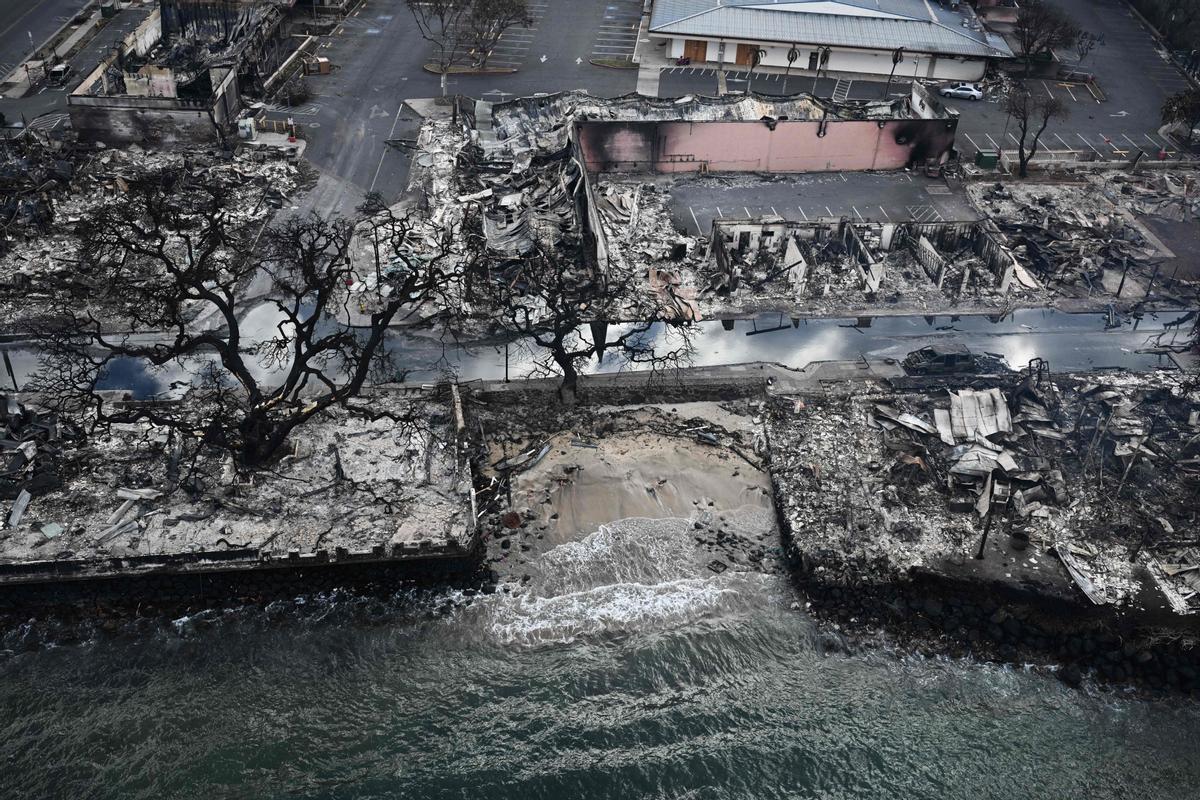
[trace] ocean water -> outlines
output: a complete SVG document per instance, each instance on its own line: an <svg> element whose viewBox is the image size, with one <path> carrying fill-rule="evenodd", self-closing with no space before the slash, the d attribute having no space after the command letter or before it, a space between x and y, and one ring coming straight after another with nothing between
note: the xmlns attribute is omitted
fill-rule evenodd
<svg viewBox="0 0 1200 800"><path fill-rule="evenodd" d="M0 636L0 798L847 798L1195 798L1200 795L1200 705L1177 698L1146 700L1119 691L1071 690L1042 670L903 656L884 647L858 648L817 629L782 572L737 566L716 574L696 549L686 520L625 520L544 552L531 566L529 580L492 595L424 591L374 599L343 593L165 618L68 624L34 619Z"/></svg>

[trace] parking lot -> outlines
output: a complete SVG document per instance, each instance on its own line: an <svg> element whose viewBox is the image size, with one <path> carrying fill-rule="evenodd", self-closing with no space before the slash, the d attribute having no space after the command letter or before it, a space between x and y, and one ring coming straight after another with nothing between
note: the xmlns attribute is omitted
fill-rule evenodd
<svg viewBox="0 0 1200 800"><path fill-rule="evenodd" d="M1122 0L1051 0L1072 16L1083 29L1100 37L1100 42L1077 68L1096 75L1096 89L1084 83L1035 78L1024 81L1034 94L1059 99L1067 110L1065 119L1052 121L1041 141L1040 150L1067 158L1126 160L1141 152L1151 158L1181 158L1178 146L1159 134L1161 106L1166 97L1190 86L1188 79L1175 68L1157 46L1152 34ZM743 68L726 72L726 91L744 91L748 85L757 93L780 94L814 90L817 96L854 99L880 99L886 96L903 97L909 92L908 83L901 76L890 85L879 80L821 78L815 81L811 75L785 75L774 71L756 71L752 76ZM979 150L1014 150L1020 135L995 93L982 101L947 99L946 104L960 113L958 147L965 159L972 159ZM693 93L716 94L718 90L717 70L677 64L663 70L658 95L666 97ZM1077 66L1075 53L1058 54L1065 66Z"/></svg>
<svg viewBox="0 0 1200 800"><path fill-rule="evenodd" d="M1026 85L1034 94L1052 96L1065 104L1066 119L1052 121L1041 141L1047 152L1109 160L1126 160L1141 151L1149 157L1179 158L1179 148L1159 134L1162 104L1167 97L1191 85L1157 46L1152 33L1123 1L1117 0L1052 0L1055 4L1071 15L1082 28L1100 37L1100 42L1077 68L1095 74L1099 92L1094 92L1085 84L1039 79L1026 80ZM959 148L968 159L980 149L1014 149L1019 134L996 99L979 102L952 100L946 103L960 111ZM1061 60L1070 67L1077 58L1074 53L1059 53Z"/></svg>
<svg viewBox="0 0 1200 800"><path fill-rule="evenodd" d="M545 18L549 3L545 0L529 0L527 5L531 22L530 26L514 27L504 31L487 62L489 67L520 69L530 55L530 47L537 37L539 26Z"/></svg>
<svg viewBox="0 0 1200 800"><path fill-rule="evenodd" d="M591 53L592 59L602 59L631 60L637 41L638 31L643 5L637 0L608 0L603 9L603 15L598 25Z"/></svg>
<svg viewBox="0 0 1200 800"><path fill-rule="evenodd" d="M857 222L927 222L976 220L978 215L961 195L952 191L940 180L904 173L841 172L782 176L776 179L746 176L677 176L670 186L672 219L678 228L697 235L706 235L715 219L747 219L771 215L795 222L807 222L842 218Z"/></svg>

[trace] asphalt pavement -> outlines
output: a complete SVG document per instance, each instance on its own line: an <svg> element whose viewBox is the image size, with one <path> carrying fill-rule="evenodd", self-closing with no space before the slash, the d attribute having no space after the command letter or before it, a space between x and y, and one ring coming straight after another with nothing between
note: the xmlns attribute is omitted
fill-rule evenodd
<svg viewBox="0 0 1200 800"><path fill-rule="evenodd" d="M421 121L403 106L404 99L436 97L440 94L440 78L422 69L430 52L403 0L365 0L319 45L318 52L336 65L332 75L308 77L313 99L300 108L276 110L274 117L290 116L306 128L307 157L324 175L308 205L320 213L349 213L368 191L379 192L390 203L399 198L407 181L408 159L404 151L387 144L388 140L415 138ZM489 66L518 69L511 74L453 75L448 79L448 92L499 100L541 92L581 89L608 96L634 91L637 71L596 66L589 62L599 52L612 59L633 51L633 0L610 0L606 5L586 2L532 2L533 25L505 32Z"/></svg>
<svg viewBox="0 0 1200 800"><path fill-rule="evenodd" d="M694 235L707 235L714 219L747 219L773 215L795 222L845 218L857 222L909 222L973 221L979 217L962 195L953 193L943 181L903 172L838 172L780 176L675 176L670 184L672 218L677 228Z"/></svg>
<svg viewBox="0 0 1200 800"><path fill-rule="evenodd" d="M0 79L4 78L86 5L90 0L1 0L0 5Z"/></svg>
<svg viewBox="0 0 1200 800"><path fill-rule="evenodd" d="M4 79L60 28L82 10L89 0L0 0L0 80ZM45 90L26 98L16 99L0 98L0 110L10 122L21 120L31 121L45 114L61 114L65 108L65 94L60 90ZM45 124L60 124L64 116L58 116L53 120L47 120Z"/></svg>

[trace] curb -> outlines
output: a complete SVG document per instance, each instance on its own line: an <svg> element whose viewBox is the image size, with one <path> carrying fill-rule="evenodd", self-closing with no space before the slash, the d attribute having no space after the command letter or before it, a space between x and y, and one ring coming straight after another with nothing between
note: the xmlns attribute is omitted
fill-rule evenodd
<svg viewBox="0 0 1200 800"><path fill-rule="evenodd" d="M518 68L494 68L472 69L459 69L451 68L445 72L446 75L504 75L516 73ZM426 63L422 65L422 69L427 72L436 75L442 75L443 73L436 65Z"/></svg>
<svg viewBox="0 0 1200 800"><path fill-rule="evenodd" d="M602 68L623 71L631 71L640 69L640 65L632 61L624 62L629 66L617 66L613 64L600 63L600 61L596 59L588 59L589 64Z"/></svg>

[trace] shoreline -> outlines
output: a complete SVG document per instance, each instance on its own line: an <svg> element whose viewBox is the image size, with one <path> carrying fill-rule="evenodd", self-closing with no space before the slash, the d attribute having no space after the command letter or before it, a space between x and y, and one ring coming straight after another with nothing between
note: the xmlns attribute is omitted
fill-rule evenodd
<svg viewBox="0 0 1200 800"><path fill-rule="evenodd" d="M1200 696L1200 648L1189 647L1200 635L1200 618L1147 605L1140 611L1109 605L1095 606L1061 577L1040 586L968 570L938 569L939 561L905 569L884 568L835 549L806 550L789 523L777 460L785 443L764 439L765 452L757 465L746 460L763 428L771 397L781 400L766 382L733 372L722 376L709 372L697 383L668 382L650 389L625 377L582 381L579 406L545 406L553 382L477 385L462 395L467 430L481 432L471 460L478 505L478 533L471 548L452 554L410 554L404 559L385 559L376 551L356 562L345 553L301 566L299 557L272 559L254 569L170 575L160 571L124 578L35 582L0 586L0 616L16 621L23 612L85 617L89 609L122 612L145 606L193 611L245 600L264 608L272 600L344 589L354 594L392 594L405 588L458 588L468 593L523 592L530 561L560 544L575 541L611 521L604 515L639 516L660 508L658 519L690 519L696 553L708 550L721 566L784 573L819 626L836 632L853 646L872 646L881 631L889 646L918 653L1013 665L1040 663L1069 685L1078 686L1089 677L1107 686ZM777 534L735 537L725 516L746 509L748 496L739 481L760 489ZM881 387L887 382L833 363L804 376L808 390L827 391L826 382ZM512 473L494 474L494 465L536 444L554 451ZM699 421L716 435L711 440L696 438ZM504 448L486 446L487 441L507 441Z"/></svg>

